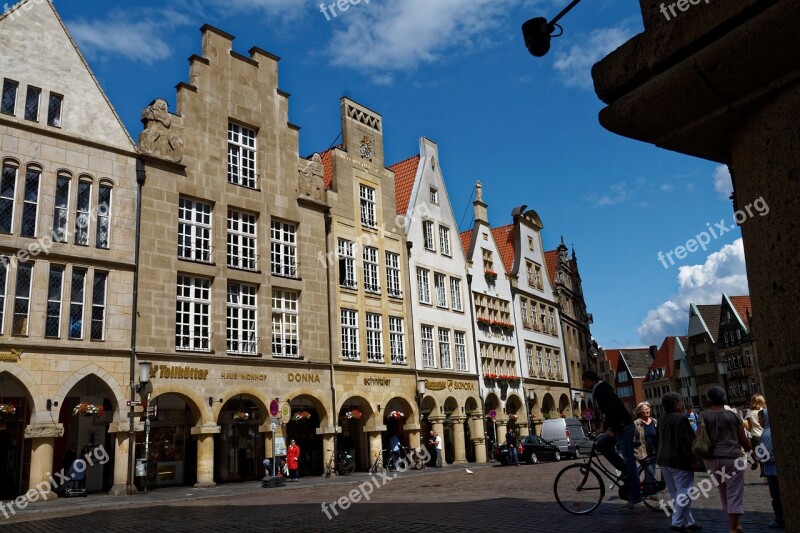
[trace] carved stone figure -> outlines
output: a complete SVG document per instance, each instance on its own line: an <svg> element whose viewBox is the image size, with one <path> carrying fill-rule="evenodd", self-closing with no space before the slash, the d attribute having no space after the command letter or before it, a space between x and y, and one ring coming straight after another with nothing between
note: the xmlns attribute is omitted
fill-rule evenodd
<svg viewBox="0 0 800 533"><path fill-rule="evenodd" d="M139 149L142 153L163 158L176 163L181 161L183 156L183 140L171 129L172 123L166 100L159 98L144 109L141 116L141 120L145 128L139 136Z"/></svg>
<svg viewBox="0 0 800 533"><path fill-rule="evenodd" d="M482 185L480 181L476 181L476 199L477 201L481 201L483 200L482 195Z"/></svg>
<svg viewBox="0 0 800 533"><path fill-rule="evenodd" d="M323 189L324 185L324 169L321 157L319 153L314 153L310 161L307 162L304 167L299 169L298 184L298 188L297 192L299 196L311 198L319 202L325 202Z"/></svg>

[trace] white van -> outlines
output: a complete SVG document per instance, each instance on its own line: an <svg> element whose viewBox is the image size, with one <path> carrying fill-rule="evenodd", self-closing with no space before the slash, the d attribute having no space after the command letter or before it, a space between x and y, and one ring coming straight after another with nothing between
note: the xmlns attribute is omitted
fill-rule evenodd
<svg viewBox="0 0 800 533"><path fill-rule="evenodd" d="M557 446L563 455L571 456L575 458L580 458L582 449L587 452L591 447L591 441L587 436L581 423L577 418L556 418L554 419L547 419L543 421L541 437L547 441Z"/></svg>

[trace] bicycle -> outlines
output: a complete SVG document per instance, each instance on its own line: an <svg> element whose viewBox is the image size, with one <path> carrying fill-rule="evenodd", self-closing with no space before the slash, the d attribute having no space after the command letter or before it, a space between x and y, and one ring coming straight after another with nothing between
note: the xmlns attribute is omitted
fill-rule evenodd
<svg viewBox="0 0 800 533"><path fill-rule="evenodd" d="M488 463L492 463L496 462L496 459L494 453L494 449L495 447L494 442L492 439L488 439L487 442L487 461Z"/></svg>
<svg viewBox="0 0 800 533"><path fill-rule="evenodd" d="M347 452L342 452L338 453L332 453L325 469L325 477L327 478L338 475L348 475L354 472L355 468L355 462L352 456ZM334 452L331 450L326 450L329 452Z"/></svg>
<svg viewBox="0 0 800 533"><path fill-rule="evenodd" d="M403 451L405 454L405 459L410 465L409 469L420 470L424 469L426 465L421 453L420 454L419 449L415 449L409 446L410 447L403 447Z"/></svg>
<svg viewBox="0 0 800 533"><path fill-rule="evenodd" d="M628 486L623 484L623 480L621 476L605 466L600 460L600 456L597 451L597 435L590 435L593 442L591 451L588 457L584 462L567 466L558 473L554 481L553 487L555 498L562 509L572 514L587 514L593 512L601 503L605 495L606 486L602 479L601 474L605 475L611 482L609 488L618 487L622 498ZM660 510L660 501L669 501L669 496L659 468L655 463L655 458L649 457L640 462L638 470L643 502L647 507L656 510ZM655 481L647 481L647 467L655 467Z"/></svg>
<svg viewBox="0 0 800 533"><path fill-rule="evenodd" d="M379 472L379 471L385 474L387 471L383 458L383 454L388 450L383 449L378 455L377 453L375 460L369 470L369 474L375 474Z"/></svg>

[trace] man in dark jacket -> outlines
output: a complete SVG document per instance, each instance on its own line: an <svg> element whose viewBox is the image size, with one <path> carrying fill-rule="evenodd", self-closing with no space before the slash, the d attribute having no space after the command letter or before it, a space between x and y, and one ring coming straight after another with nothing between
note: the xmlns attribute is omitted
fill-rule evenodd
<svg viewBox="0 0 800 533"><path fill-rule="evenodd" d="M635 504L641 501L641 494L635 452L634 440L635 430L632 417L609 384L601 380L594 371L585 371L582 376L584 388L589 389L595 404L603 414L603 434L597 439L597 448L616 469L622 472L621 477L628 488L627 493L629 502ZM615 446L618 442L622 457L615 452Z"/></svg>
<svg viewBox="0 0 800 533"><path fill-rule="evenodd" d="M510 465L519 466L517 447L518 445L516 436L513 430L509 430L507 434L506 441L508 449L508 456Z"/></svg>

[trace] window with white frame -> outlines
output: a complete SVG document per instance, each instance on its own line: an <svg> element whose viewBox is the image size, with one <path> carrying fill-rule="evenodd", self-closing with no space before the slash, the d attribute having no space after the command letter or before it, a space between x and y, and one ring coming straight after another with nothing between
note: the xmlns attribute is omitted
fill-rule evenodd
<svg viewBox="0 0 800 533"><path fill-rule="evenodd" d="M447 279L444 274L434 273L434 280L435 288L437 299L437 307L447 308Z"/></svg>
<svg viewBox="0 0 800 533"><path fill-rule="evenodd" d="M180 198L179 205L178 258L209 263L211 259L211 237L212 225L211 215L212 209L210 204L186 198Z"/></svg>
<svg viewBox="0 0 800 533"><path fill-rule="evenodd" d="M420 303L429 304L431 303L430 293L429 278L429 270L417 267L417 272L418 290Z"/></svg>
<svg viewBox="0 0 800 533"><path fill-rule="evenodd" d="M70 176L62 174L57 175L54 208L53 221L52 238L55 242L59 242L63 243L67 242L68 212L69 210L69 201L71 182Z"/></svg>
<svg viewBox="0 0 800 533"><path fill-rule="evenodd" d="M421 337L423 361L423 367L435 368L435 357L434 340L433 327L424 325L421 328Z"/></svg>
<svg viewBox="0 0 800 533"><path fill-rule="evenodd" d="M272 294L273 323L272 351L274 356L298 358L299 354L299 319L298 304L299 296L297 292L277 289L273 289Z"/></svg>
<svg viewBox="0 0 800 533"><path fill-rule="evenodd" d="M106 311L106 301L107 281L108 273L103 271L94 271L92 299L91 317L90 336L91 340L99 341L104 340L105 321Z"/></svg>
<svg viewBox="0 0 800 533"><path fill-rule="evenodd" d="M343 239L338 239L339 284L343 287L354 289L357 287L355 268L355 256L354 254L355 242Z"/></svg>
<svg viewBox="0 0 800 533"><path fill-rule="evenodd" d="M7 289L8 270L9 260L8 256L0 256L0 336L5 332L4 328L5 322L5 309Z"/></svg>
<svg viewBox="0 0 800 533"><path fill-rule="evenodd" d="M439 201L438 194L438 190L435 188L431 187L430 190L430 202L433 204L438 205Z"/></svg>
<svg viewBox="0 0 800 533"><path fill-rule="evenodd" d="M254 285L230 282L227 286L226 307L226 350L228 354L253 355L257 354L257 299L258 287Z"/></svg>
<svg viewBox="0 0 800 533"><path fill-rule="evenodd" d="M367 358L369 362L384 362L382 346L382 338L381 315L372 313L366 313L366 332L367 354Z"/></svg>
<svg viewBox="0 0 800 533"><path fill-rule="evenodd" d="M358 337L358 324L357 311L353 310L341 309L341 324L342 356L343 359L356 361L360 360Z"/></svg>
<svg viewBox="0 0 800 533"><path fill-rule="evenodd" d="M467 362L465 332L454 331L456 370L463 371L468 370Z"/></svg>
<svg viewBox="0 0 800 533"><path fill-rule="evenodd" d="M439 226L439 231L440 251L443 255L447 256L451 256L450 237L450 232L448 227Z"/></svg>
<svg viewBox="0 0 800 533"><path fill-rule="evenodd" d="M555 317L555 313L553 308L549 308L549 326L551 334L556 335L557 337L558 334L556 326Z"/></svg>
<svg viewBox="0 0 800 533"><path fill-rule="evenodd" d="M391 360L392 364L406 364L406 359L404 345L404 330L403 319L399 317L389 317L390 348Z"/></svg>
<svg viewBox="0 0 800 533"><path fill-rule="evenodd" d="M83 339L83 324L85 297L86 269L78 268L73 267L71 276L70 297L69 326L69 330L68 335L70 339Z"/></svg>
<svg viewBox="0 0 800 533"><path fill-rule="evenodd" d="M106 184L101 184L99 188L97 215L96 248L109 248L110 236L110 232L112 189L110 185Z"/></svg>
<svg viewBox="0 0 800 533"><path fill-rule="evenodd" d="M531 375L533 375L534 371L533 348L531 344L526 344L525 349L526 347L526 355L528 368Z"/></svg>
<svg viewBox="0 0 800 533"><path fill-rule="evenodd" d="M537 366L539 374L542 375L544 372L543 360L542 349L541 347L537 347L536 351L537 355Z"/></svg>
<svg viewBox="0 0 800 533"><path fill-rule="evenodd" d="M402 291L400 269L400 255L389 251L385 252L386 260L387 288L387 294L391 297L402 298Z"/></svg>
<svg viewBox="0 0 800 533"><path fill-rule="evenodd" d="M0 232L7 233L12 233L13 229L14 212L16 183L18 168L5 162L2 169L2 174L0 177Z"/></svg>
<svg viewBox="0 0 800 533"><path fill-rule="evenodd" d="M32 237L36 237L39 188L41 172L35 168L28 168L26 172L24 191L22 218L20 232L21 236Z"/></svg>
<svg viewBox="0 0 800 533"><path fill-rule="evenodd" d="M375 189L362 184L360 184L360 205L361 221L362 225L371 228L377 227L375 199Z"/></svg>
<svg viewBox="0 0 800 533"><path fill-rule="evenodd" d="M92 183L86 180L79 180L78 187L76 207L75 239L74 243L78 245L89 245L89 234L91 221L90 212L91 203Z"/></svg>
<svg viewBox="0 0 800 533"><path fill-rule="evenodd" d="M39 109L41 97L41 89L33 86L28 86L25 101L24 118L29 121L38 122L39 116Z"/></svg>
<svg viewBox="0 0 800 533"><path fill-rule="evenodd" d="M534 265L534 278L535 286L541 290L543 287L542 269L540 265Z"/></svg>
<svg viewBox="0 0 800 533"><path fill-rule="evenodd" d="M278 275L286 277L298 277L297 264L297 229L295 225L290 223L273 220L271 224L271 253L272 273Z"/></svg>
<svg viewBox="0 0 800 533"><path fill-rule="evenodd" d="M424 247L429 250L434 251L436 250L436 247L434 235L434 223L431 221L425 220L427 221L423 221L423 225Z"/></svg>
<svg viewBox="0 0 800 533"><path fill-rule="evenodd" d="M545 368L548 376L551 376L553 372L552 359L552 355L551 350L547 349L545 351Z"/></svg>
<svg viewBox="0 0 800 533"><path fill-rule="evenodd" d="M63 96L55 93L50 92L49 101L47 123L49 126L56 127L61 127L62 123L62 118Z"/></svg>
<svg viewBox="0 0 800 533"><path fill-rule="evenodd" d="M256 163L256 134L254 130L229 121L228 134L228 181L233 184L253 189L257 187Z"/></svg>
<svg viewBox="0 0 800 533"><path fill-rule="evenodd" d="M440 368L445 369L452 369L450 338L450 329L438 328L439 343L440 361L441 365Z"/></svg>
<svg viewBox="0 0 800 533"><path fill-rule="evenodd" d="M178 275L177 282L176 331L175 345L177 350L204 351L210 351L210 329L211 283L210 279L186 275Z"/></svg>
<svg viewBox="0 0 800 533"><path fill-rule="evenodd" d="M462 305L461 284L461 280L457 278L450 277L451 304L453 311L462 311L463 309Z"/></svg>
<svg viewBox="0 0 800 533"><path fill-rule="evenodd" d="M17 94L19 85L18 82L8 79L4 79L2 91L2 95L0 98L0 113L11 115L15 115Z"/></svg>
<svg viewBox="0 0 800 533"><path fill-rule="evenodd" d="M554 371L557 376L561 375L560 353L558 350L555 350L553 356Z"/></svg>
<svg viewBox="0 0 800 533"><path fill-rule="evenodd" d="M524 298L520 298L520 303L522 324L523 328L529 328L528 317L528 301Z"/></svg>
<svg viewBox="0 0 800 533"><path fill-rule="evenodd" d="M63 295L63 282L65 267L62 265L50 264L48 287L48 294L45 329L45 337L60 337L61 316ZM0 287L4 288L5 284L4 279Z"/></svg>
<svg viewBox="0 0 800 533"><path fill-rule="evenodd" d="M228 208L227 217L227 266L234 268L253 271L257 270L257 215Z"/></svg>
<svg viewBox="0 0 800 533"><path fill-rule="evenodd" d="M13 314L12 335L28 335L31 291L33 270L34 263L30 261L17 263L17 274L15 296Z"/></svg>
<svg viewBox="0 0 800 533"><path fill-rule="evenodd" d="M530 262L526 262L526 272L527 282L529 286L533 287L536 285L533 274L533 264Z"/></svg>
<svg viewBox="0 0 800 533"><path fill-rule="evenodd" d="M380 293L378 249L373 247L365 246L362 253L363 257L364 285L365 291L373 293Z"/></svg>

